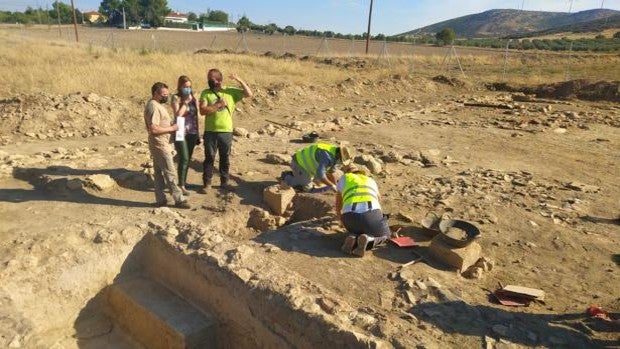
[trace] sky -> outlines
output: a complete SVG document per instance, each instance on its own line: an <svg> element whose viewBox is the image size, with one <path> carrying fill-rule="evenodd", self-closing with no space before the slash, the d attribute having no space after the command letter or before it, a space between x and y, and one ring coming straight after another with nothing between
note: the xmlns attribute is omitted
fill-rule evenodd
<svg viewBox="0 0 620 349"><path fill-rule="evenodd" d="M361 34L366 32L370 0L227 0L223 1L201 0L168 0L168 7L176 11L202 13L208 10L221 10L229 13L231 21L236 22L240 16L245 15L254 23L263 24L275 23L280 27L290 25L298 29L330 31L345 34ZM382 34L394 35L446 20L492 9L520 9L537 11L574 12L604 7L609 9L620 10L620 0L405 0L374 0L371 30L372 35ZM0 0L0 10L21 11L27 6L44 8L55 0ZM74 0L75 6L82 11L97 10L101 0ZM71 0L59 0L67 3Z"/></svg>

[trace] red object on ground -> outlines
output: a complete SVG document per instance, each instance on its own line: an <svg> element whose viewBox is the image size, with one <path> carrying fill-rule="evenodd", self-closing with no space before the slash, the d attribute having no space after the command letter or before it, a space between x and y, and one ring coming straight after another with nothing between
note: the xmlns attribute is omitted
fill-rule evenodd
<svg viewBox="0 0 620 349"><path fill-rule="evenodd" d="M389 240L398 246L399 247L411 247L416 246L416 242L410 237L406 236L401 236L403 237L392 238Z"/></svg>
<svg viewBox="0 0 620 349"><path fill-rule="evenodd" d="M591 305L587 310L587 312L590 316L600 318L607 321L612 321L612 320L607 312L601 309L597 306L595 305Z"/></svg>

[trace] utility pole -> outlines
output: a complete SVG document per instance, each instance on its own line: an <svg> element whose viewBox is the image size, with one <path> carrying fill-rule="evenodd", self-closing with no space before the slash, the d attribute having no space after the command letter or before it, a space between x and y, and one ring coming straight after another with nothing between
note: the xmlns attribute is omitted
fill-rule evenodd
<svg viewBox="0 0 620 349"><path fill-rule="evenodd" d="M366 47L365 51L366 55L368 55L369 47L370 34L371 26L372 8L373 6L373 0L370 1L370 6L368 22L368 27L366 41Z"/></svg>
<svg viewBox="0 0 620 349"><path fill-rule="evenodd" d="M46 3L46 9L45 13L46 17L46 22L48 27L48 31L49 31L51 27L50 23L49 12L49 5L50 4Z"/></svg>
<svg viewBox="0 0 620 349"><path fill-rule="evenodd" d="M59 37L63 36L62 35L61 28L60 11L59 8L60 3L59 0L56 0L55 5L56 3L56 7L57 17L58 25Z"/></svg>
<svg viewBox="0 0 620 349"><path fill-rule="evenodd" d="M572 12L573 0L570 0L569 10L568 13L570 14Z"/></svg>
<svg viewBox="0 0 620 349"><path fill-rule="evenodd" d="M37 2L37 10L38 24L40 25L42 24L41 20L41 16L40 11L41 13L41 8L38 0Z"/></svg>
<svg viewBox="0 0 620 349"><path fill-rule="evenodd" d="M124 7L122 8L123 14L123 29L127 29L126 24L126 20L125 9Z"/></svg>
<svg viewBox="0 0 620 349"><path fill-rule="evenodd" d="M77 26L77 22L75 10L74 6L74 2L75 1L71 0L71 6L73 14L73 21L75 33L76 42L79 42Z"/></svg>
<svg viewBox="0 0 620 349"><path fill-rule="evenodd" d="M524 4L525 0L522 0L521 8L522 12L524 8Z"/></svg>

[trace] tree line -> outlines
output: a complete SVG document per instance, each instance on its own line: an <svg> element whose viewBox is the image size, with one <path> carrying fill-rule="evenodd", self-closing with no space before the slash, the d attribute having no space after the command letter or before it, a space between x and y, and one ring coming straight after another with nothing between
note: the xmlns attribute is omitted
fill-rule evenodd
<svg viewBox="0 0 620 349"><path fill-rule="evenodd" d="M20 12L0 11L0 23L38 24L56 24L60 20L61 24L66 24L73 23L73 16L71 6L55 0L50 9L48 9L27 7L24 12ZM76 8L76 16L77 22L81 24L84 20L82 12Z"/></svg>
<svg viewBox="0 0 620 349"><path fill-rule="evenodd" d="M414 42L422 44L441 45L449 45L475 47L500 49L508 47L509 49L520 50L530 50L573 51L604 52L620 52L620 31L616 32L611 38L600 34L593 38L584 38L570 39L565 37L556 39L529 39L485 38L467 38L457 39L455 31L451 28L444 28L433 36L426 34L416 37L398 37L397 41Z"/></svg>
<svg viewBox="0 0 620 349"><path fill-rule="evenodd" d="M383 34L377 34L370 38L374 40L435 45L451 45L501 49L508 47L509 49L567 51L620 52L620 31L609 37L601 35L591 38L570 39L566 38L554 39L529 39L473 38L458 39L455 31L451 28L445 28L434 35L426 34L415 36L387 36ZM113 26L117 26L123 24L123 9L127 25L147 24L152 26L191 27L187 24L164 22L164 17L171 12L167 5L167 0L102 0L98 11L106 17L105 24ZM197 14L193 12L188 13L188 21L200 23L218 23L235 27L240 32L250 31L267 34L298 35L340 39L361 40L366 39L366 33L356 34L343 34L330 31L324 31L297 29L290 25L281 27L274 23L263 25L254 23L245 15L238 19L237 23L231 23L228 15L225 11L208 9L205 13ZM34 9L29 7L23 12L0 11L0 23L45 24L55 24L59 19L62 24L73 23L71 6L55 0L51 9ZM80 10L76 8L76 17L79 24L85 20Z"/></svg>

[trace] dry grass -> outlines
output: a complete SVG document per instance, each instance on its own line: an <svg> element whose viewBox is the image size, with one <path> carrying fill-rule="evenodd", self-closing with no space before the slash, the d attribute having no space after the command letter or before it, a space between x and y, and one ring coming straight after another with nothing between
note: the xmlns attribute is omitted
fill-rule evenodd
<svg viewBox="0 0 620 349"><path fill-rule="evenodd" d="M296 60L276 60L261 56L234 54L197 54L156 52L145 49L136 50L128 49L113 49L83 45L77 45L64 42L43 42L39 40L2 36L0 42L4 49L0 53L0 81L9 94L44 91L55 93L85 92L90 91L109 96L144 96L154 81L163 81L174 87L178 75L186 74L194 80L194 85L201 89L206 86L206 73L209 68L219 67L227 77L230 73L236 73L250 84L259 88L282 82L304 85L317 84L332 84L345 79L349 76L345 71L329 66L317 66L313 63Z"/></svg>
<svg viewBox="0 0 620 349"><path fill-rule="evenodd" d="M334 58L334 64L317 64L317 60L277 59L255 54L218 53L196 54L179 49L173 50L153 50L147 47L113 48L87 44L80 44L44 37L45 41L29 34L25 36L14 30L0 31L0 81L10 95L42 91L63 94L79 91L86 92L92 91L102 95L144 98L153 82L163 81L174 87L178 75L185 74L192 78L197 89L205 88L206 70L218 66L226 75L235 72L258 90L274 84L288 83L306 87L312 85L333 85L352 76L363 79L375 79L396 74L426 77L442 74L463 78L454 57L446 59L447 48L416 46L413 54L398 55L390 52L386 59L347 56L345 42L330 45L330 52L320 53ZM510 52L504 75L504 52L500 50L474 50L456 48L467 79L475 83L505 81L513 83L534 84L564 80L567 75L571 78L583 78L591 80L620 80L620 57L615 55L577 54L572 55L542 52ZM165 32L168 39L180 43L188 38L187 33ZM339 68L335 64L345 64L361 60L367 61L364 68ZM137 40L150 31L118 31ZM308 46L311 39L300 37L294 46ZM46 29L38 33L51 34ZM402 46L411 50L412 46Z"/></svg>

